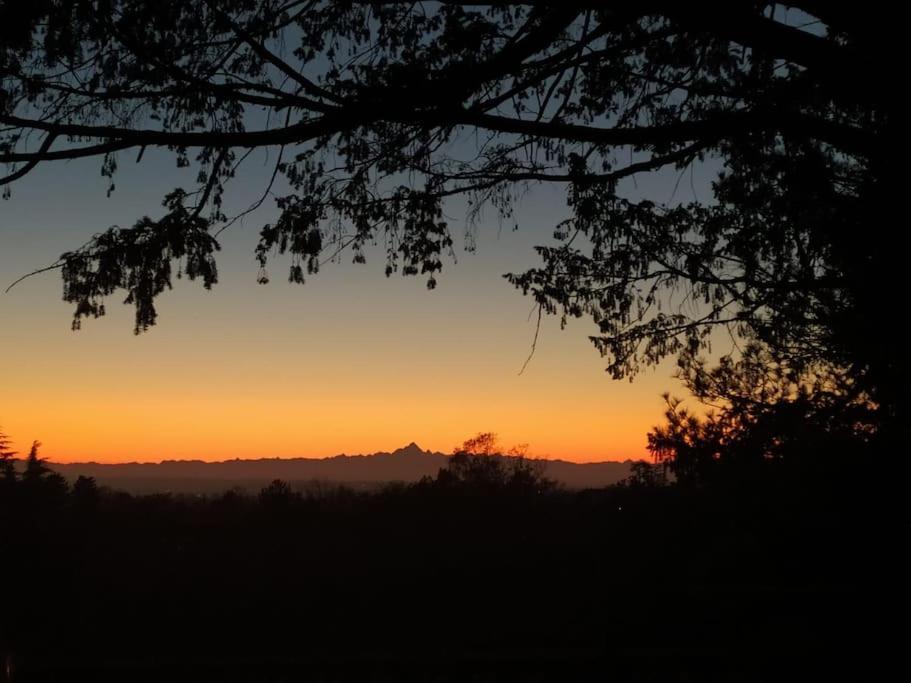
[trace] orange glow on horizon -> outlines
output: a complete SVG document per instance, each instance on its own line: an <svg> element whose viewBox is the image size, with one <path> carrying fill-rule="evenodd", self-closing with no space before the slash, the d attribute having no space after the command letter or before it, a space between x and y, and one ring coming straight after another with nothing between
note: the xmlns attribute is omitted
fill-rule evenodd
<svg viewBox="0 0 911 683"><path fill-rule="evenodd" d="M578 461L618 460L645 457L646 432L661 416L658 377L641 385L612 381L589 367L592 353L583 356L585 366L573 368L564 363L557 373L542 364L522 377L505 361L462 372L459 363L433 362L424 367L417 348L406 362L352 364L344 374L333 366L311 367L305 354L287 369L277 358L259 369L243 361L210 369L190 352L179 363L170 352L159 362L140 363L143 350L132 348L118 355L111 348L103 363L92 364L94 340L69 335L70 355L39 367L15 365L6 373L16 379L15 401L2 401L0 423L21 452L35 438L43 442L43 456L58 462L91 461L101 462L158 461L169 459L220 460L269 457L318 457L391 451L414 441L427 450L447 452L480 431L496 431L504 447L527 442L531 455ZM426 376L433 376L434 389L420 388Z"/></svg>
<svg viewBox="0 0 911 683"><path fill-rule="evenodd" d="M629 414L612 427L593 414L576 413L576 420L595 426L584 433L569 434L546 427L553 419L546 405L499 406L485 418L486 405L465 406L458 395L430 402L420 397L395 395L382 406L338 395L323 397L318 404L277 396L267 403L254 396L169 397L161 394L122 399L83 395L71 398L80 410L49 409L46 401L25 401L17 411L5 411L3 427L21 453L35 437L43 442L42 455L54 462L149 462L190 459L211 461L267 457L325 457L345 453L351 455L395 450L413 441L426 450L447 452L478 431L496 430L504 447L528 442L530 455L584 462L645 457L645 433L653 416ZM362 415L352 425L349 415ZM632 424L642 425L638 431L628 430ZM116 415L116 419L106 420L104 415Z"/></svg>

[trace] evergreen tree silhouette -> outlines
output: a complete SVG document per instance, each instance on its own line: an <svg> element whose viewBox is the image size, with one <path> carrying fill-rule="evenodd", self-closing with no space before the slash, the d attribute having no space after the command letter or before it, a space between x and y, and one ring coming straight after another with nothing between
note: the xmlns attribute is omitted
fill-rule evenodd
<svg viewBox="0 0 911 683"><path fill-rule="evenodd" d="M73 502L77 509L84 510L89 510L94 509L97 505L99 497L99 493L97 483L94 477L88 476L80 475L73 484L72 491Z"/></svg>
<svg viewBox="0 0 911 683"><path fill-rule="evenodd" d="M22 476L23 482L30 483L36 483L43 479L45 475L51 472L50 468L46 467L45 460L38 455L41 445L40 441L34 440L30 449L26 461L25 469Z"/></svg>
<svg viewBox="0 0 911 683"><path fill-rule="evenodd" d="M0 479L2 482L0 486L15 480L15 468L14 464L16 452L11 447L12 442L6 433L0 430Z"/></svg>

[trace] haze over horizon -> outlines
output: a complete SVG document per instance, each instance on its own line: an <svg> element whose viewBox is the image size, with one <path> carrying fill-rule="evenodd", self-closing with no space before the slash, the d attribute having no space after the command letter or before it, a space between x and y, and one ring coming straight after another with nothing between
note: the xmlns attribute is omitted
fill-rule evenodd
<svg viewBox="0 0 911 683"><path fill-rule="evenodd" d="M71 463L49 463L52 470L73 484L81 477L91 477L98 485L135 494L158 493L217 494L233 490L252 492L260 491L278 480L299 490L321 490L324 485L339 485L370 491L388 484L416 484L436 479L453 461L448 454L425 450L413 442L397 449L367 454L340 454L324 458L265 458L210 461L192 460L166 460L150 463L128 462L101 463L93 462ZM605 487L615 484L629 477L632 472L632 461L572 462L560 459L535 459L541 473L550 481L573 490ZM27 466L25 461L20 461L17 466L23 473Z"/></svg>

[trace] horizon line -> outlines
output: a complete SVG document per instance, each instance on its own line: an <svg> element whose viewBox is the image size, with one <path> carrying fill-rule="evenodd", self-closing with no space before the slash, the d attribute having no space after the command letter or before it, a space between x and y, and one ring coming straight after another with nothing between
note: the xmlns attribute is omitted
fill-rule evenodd
<svg viewBox="0 0 911 683"><path fill-rule="evenodd" d="M425 450L413 441L408 444L390 451L381 450L370 453L357 453L349 454L344 452L326 456L263 456L243 458L233 458L218 460L206 460L199 458L165 458L158 460L137 460L106 462L91 460L80 460L60 461L49 459L43 459L48 465L101 465L105 466L128 465L160 465L168 463L189 463L220 464L236 462L281 461L294 461L299 460L322 461L345 457L354 458L372 457L379 455L391 455L414 446L424 454L451 457L452 453L437 451ZM542 456L524 456L531 460L542 460L552 462L563 462L580 465L591 464L636 462L635 458L630 457L619 459L589 460L568 460L563 457L556 457L549 455ZM17 461L25 461L25 458L13 458ZM512 457L505 454L497 454L506 457Z"/></svg>

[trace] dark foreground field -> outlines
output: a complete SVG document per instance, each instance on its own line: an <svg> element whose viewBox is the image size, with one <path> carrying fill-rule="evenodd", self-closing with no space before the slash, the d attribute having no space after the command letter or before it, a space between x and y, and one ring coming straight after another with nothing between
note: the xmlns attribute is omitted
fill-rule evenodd
<svg viewBox="0 0 911 683"><path fill-rule="evenodd" d="M678 681L876 680L872 673L901 636L889 617L907 615L906 565L900 557L909 537L903 508L857 481L838 484L756 484L697 490L674 487L625 487L579 492L484 492L425 484L368 494L339 491L305 498L279 490L260 497L173 498L39 488L30 492L20 485L3 499L0 637L12 681L401 681L589 680Z"/></svg>

